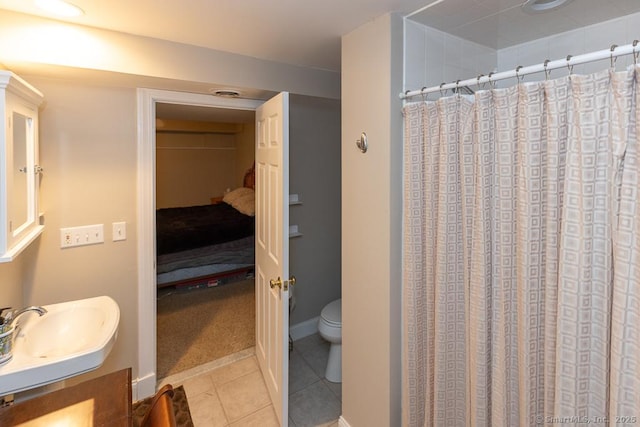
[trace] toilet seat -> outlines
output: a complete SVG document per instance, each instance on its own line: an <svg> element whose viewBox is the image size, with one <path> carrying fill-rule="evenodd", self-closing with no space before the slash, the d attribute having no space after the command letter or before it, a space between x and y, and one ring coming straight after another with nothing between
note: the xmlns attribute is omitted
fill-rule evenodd
<svg viewBox="0 0 640 427"><path fill-rule="evenodd" d="M342 358L341 354L342 332L341 298L328 304L322 309L318 323L318 331L321 337L330 342L329 353L325 373L325 377L329 382L340 383L342 378Z"/></svg>
<svg viewBox="0 0 640 427"><path fill-rule="evenodd" d="M325 306L321 312L321 318L323 322L329 326L341 327L341 298L332 302Z"/></svg>

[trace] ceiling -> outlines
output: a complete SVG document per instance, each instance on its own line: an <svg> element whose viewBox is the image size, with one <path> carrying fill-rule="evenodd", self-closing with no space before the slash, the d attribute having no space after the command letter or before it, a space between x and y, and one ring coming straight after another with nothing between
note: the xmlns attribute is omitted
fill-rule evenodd
<svg viewBox="0 0 640 427"><path fill-rule="evenodd" d="M429 6L411 16L410 19L428 26L495 49L500 49L555 34L613 19L617 17L640 11L640 0L574 0L553 11L542 13L527 13L521 7L525 0L445 0L443 1L431 1Z"/></svg>

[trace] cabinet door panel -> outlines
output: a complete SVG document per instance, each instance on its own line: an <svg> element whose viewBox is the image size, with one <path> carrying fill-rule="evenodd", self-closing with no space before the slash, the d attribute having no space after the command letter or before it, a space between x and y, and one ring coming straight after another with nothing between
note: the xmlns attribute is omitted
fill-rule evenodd
<svg viewBox="0 0 640 427"><path fill-rule="evenodd" d="M0 125L0 262L10 262L42 232L44 226L40 223L38 208L38 189L40 169L37 165L38 143L38 108L44 98L39 91L11 72L0 70L0 114L3 119Z"/></svg>
<svg viewBox="0 0 640 427"><path fill-rule="evenodd" d="M28 200L30 193L28 185L29 162L27 156L27 137L29 130L31 119L17 112L13 112L11 123L12 127L13 140L10 148L12 151L12 166L9 179L10 201L8 205L10 229L11 234L14 235L27 225L29 221L29 205Z"/></svg>

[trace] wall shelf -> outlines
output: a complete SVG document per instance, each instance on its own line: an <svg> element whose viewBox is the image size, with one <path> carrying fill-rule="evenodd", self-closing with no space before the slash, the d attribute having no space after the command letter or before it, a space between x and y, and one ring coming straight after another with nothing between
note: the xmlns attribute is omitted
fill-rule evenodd
<svg viewBox="0 0 640 427"><path fill-rule="evenodd" d="M235 134L240 133L243 129L243 125L238 123L226 123L210 122L187 120L156 119L156 132L190 133L217 134Z"/></svg>
<svg viewBox="0 0 640 427"><path fill-rule="evenodd" d="M298 205L302 205L302 201L300 199L298 194L289 194L289 205L292 206Z"/></svg>
<svg viewBox="0 0 640 427"><path fill-rule="evenodd" d="M296 224L289 226L289 239L293 238L300 237L303 235L299 230L299 226ZM298 194L289 194L289 205L291 206L302 205L302 203L300 199Z"/></svg>
<svg viewBox="0 0 640 427"><path fill-rule="evenodd" d="M297 225L290 225L289 228L289 238L294 238L303 236L303 235L299 230L299 226Z"/></svg>

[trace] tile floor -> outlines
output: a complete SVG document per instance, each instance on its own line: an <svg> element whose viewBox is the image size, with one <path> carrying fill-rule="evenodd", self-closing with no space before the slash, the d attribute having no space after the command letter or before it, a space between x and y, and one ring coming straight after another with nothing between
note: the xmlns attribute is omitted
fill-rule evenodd
<svg viewBox="0 0 640 427"><path fill-rule="evenodd" d="M169 382L175 386L183 385L186 393L195 427L252 426L266 427L279 425L255 356L254 349L252 348L177 375L165 378L159 386ZM326 427L337 427L341 409L341 384L330 383L323 377L330 345L318 335L314 334L294 342L289 362L289 427L321 426Z"/></svg>

